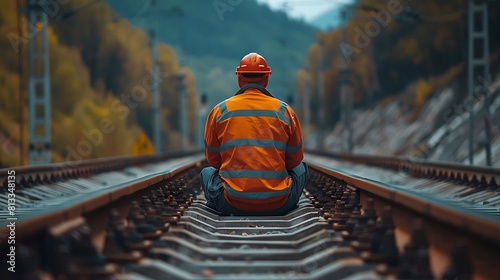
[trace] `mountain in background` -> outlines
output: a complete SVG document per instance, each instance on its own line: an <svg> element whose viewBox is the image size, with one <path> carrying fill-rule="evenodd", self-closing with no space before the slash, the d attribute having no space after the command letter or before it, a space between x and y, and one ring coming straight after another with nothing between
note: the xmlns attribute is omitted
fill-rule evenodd
<svg viewBox="0 0 500 280"><path fill-rule="evenodd" d="M340 11L341 11L338 7L334 7L324 12L318 16L310 20L309 23L315 27L316 27L323 31L334 29L342 25L343 22L341 16Z"/></svg>
<svg viewBox="0 0 500 280"><path fill-rule="evenodd" d="M237 81L234 71L243 56L251 52L258 52L266 58L273 71L268 88L277 97L286 101L296 93L295 75L297 70L305 65L307 50L314 41L316 29L308 24L288 17L284 12L273 11L266 5L259 4L254 0L247 0L236 6L231 6L231 1L182 0L162 1L155 1L154 7L148 6L149 1L123 0L105 0L122 17L126 18L133 24L149 32L155 24L155 17L158 21L158 34L160 41L166 42L174 48L182 63L191 68L195 75L199 94L206 93L209 107L214 105L234 94L238 89Z"/></svg>
<svg viewBox="0 0 500 280"><path fill-rule="evenodd" d="M323 31L327 31L335 29L342 26L344 22L342 11L346 11L351 14L356 4L357 0L345 0L336 2L334 6L326 10L322 13L310 20L308 20L308 23L317 28Z"/></svg>

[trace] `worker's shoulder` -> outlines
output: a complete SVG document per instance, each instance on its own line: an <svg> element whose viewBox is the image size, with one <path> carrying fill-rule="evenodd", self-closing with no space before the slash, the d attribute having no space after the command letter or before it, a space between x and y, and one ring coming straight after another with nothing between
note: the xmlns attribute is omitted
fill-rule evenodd
<svg viewBox="0 0 500 280"><path fill-rule="evenodd" d="M220 102L212 108L212 111L219 111L219 112L223 111L226 106L226 102L232 98L228 98Z"/></svg>
<svg viewBox="0 0 500 280"><path fill-rule="evenodd" d="M286 102L279 99L277 99L280 103L280 107L288 111L292 114L296 114L295 113L292 107L287 103Z"/></svg>

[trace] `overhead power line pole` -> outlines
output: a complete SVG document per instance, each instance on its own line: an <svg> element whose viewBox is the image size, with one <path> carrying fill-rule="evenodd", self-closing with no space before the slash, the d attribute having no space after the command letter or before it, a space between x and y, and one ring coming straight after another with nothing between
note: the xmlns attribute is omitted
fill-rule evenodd
<svg viewBox="0 0 500 280"><path fill-rule="evenodd" d="M303 103L304 109L303 111L304 115L304 128L305 126L304 132L304 136L306 137L302 137L307 140L309 135L311 131L310 126L310 105L311 87L310 76L308 71L306 71L305 79L304 84L304 99ZM309 143L306 144L309 145Z"/></svg>
<svg viewBox="0 0 500 280"><path fill-rule="evenodd" d="M318 55L318 79L317 83L319 106L319 117L317 139L317 145L319 150L325 150L325 137L327 133L325 132L326 128L326 98L324 88L324 76L325 64L324 59L325 61L324 54L324 42L323 38L318 38L318 48L319 46Z"/></svg>
<svg viewBox="0 0 500 280"><path fill-rule="evenodd" d="M476 88L477 74L480 74L488 83L492 83L489 80L489 46L488 23L488 11L486 2L477 3L473 0L468 0L468 85L468 98L471 105L468 106L469 114L469 163L474 165L475 138L474 140L474 124L475 120L473 103L475 90ZM487 159L487 164L491 166L491 149L489 139L486 139L485 144ZM484 100L486 119L490 118L490 113L488 100ZM487 89L482 87L483 93L486 98L488 96ZM482 45L482 50L478 51L476 48L477 44ZM477 29L476 31L475 24L476 22L480 22ZM478 68L482 70L477 73L475 72Z"/></svg>
<svg viewBox="0 0 500 280"><path fill-rule="evenodd" d="M187 105L186 107L187 101L185 79L185 72L180 71L177 77L177 83L180 102L179 106L181 114L180 120L181 138L181 148L182 152L187 151L187 145L189 137L188 136L188 122L187 118L188 118L187 114L188 110Z"/></svg>
<svg viewBox="0 0 500 280"><path fill-rule="evenodd" d="M149 33L150 39L150 47L152 51L153 67L153 84L152 88L153 102L153 129L152 127L153 135L153 143L155 147L155 153L157 154L161 153L161 124L160 113L161 103L160 80L160 66L158 48L158 15L160 11L156 10L155 12L157 1L155 0L150 0L146 4L137 15L132 17L137 17L154 16L154 26L150 29ZM161 14L165 17L165 12ZM151 12L146 13L147 9Z"/></svg>
<svg viewBox="0 0 500 280"><path fill-rule="evenodd" d="M199 150L203 150L204 146L204 130L206 119L207 110L206 105L207 101L207 97L205 93L203 93L200 98L199 103L198 117L197 134L197 149Z"/></svg>
<svg viewBox="0 0 500 280"><path fill-rule="evenodd" d="M29 41L29 83L28 87L29 93L29 160L30 164L47 164L51 162L51 100L50 93L51 89L50 80L49 53L49 47L47 30L48 22L48 17L41 7L47 5L47 0L30 0L28 6L29 31L32 37Z"/></svg>
<svg viewBox="0 0 500 280"><path fill-rule="evenodd" d="M159 58L157 44L157 21L155 17L155 22L154 27L150 31L150 47L152 51L153 67L153 122L153 141L155 149L155 154L161 154L160 125L160 99L159 76Z"/></svg>
<svg viewBox="0 0 500 280"><path fill-rule="evenodd" d="M29 127L29 163L33 165L40 164L49 164L51 161L51 91L50 74L48 28L48 16L45 11L50 10L51 1L45 0L29 0L27 8L27 16L29 23L29 31L30 37L28 45L29 57L29 70L28 93L29 115L28 119ZM74 15L80 11L100 1L101 0L94 0L79 8L61 15L57 20L64 20Z"/></svg>
<svg viewBox="0 0 500 280"><path fill-rule="evenodd" d="M352 122L352 93L350 87L350 69L348 65L347 59L345 54L342 54L341 64L338 70L339 72L339 81L341 102L343 109L343 117L348 134L347 139L347 149L349 153L353 153L353 140L352 133L353 135ZM342 31L342 41L345 43L347 40L347 25L352 16L352 8L349 7L342 11L342 15L345 23L345 25Z"/></svg>
<svg viewBox="0 0 500 280"><path fill-rule="evenodd" d="M19 89L19 133L20 137L19 144L19 165L21 166L25 164L25 137L24 135L25 131L24 110L25 102L24 87L24 83L23 50L23 44L19 44L18 49L18 71L19 81L18 85ZM23 38L22 21L22 3L21 5L22 0L16 0L17 16L17 21L18 35Z"/></svg>

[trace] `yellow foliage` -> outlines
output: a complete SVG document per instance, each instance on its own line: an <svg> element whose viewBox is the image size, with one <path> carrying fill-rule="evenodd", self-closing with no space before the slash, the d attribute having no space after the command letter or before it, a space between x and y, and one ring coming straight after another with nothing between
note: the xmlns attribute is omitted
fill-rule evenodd
<svg viewBox="0 0 500 280"><path fill-rule="evenodd" d="M414 100L406 100L407 106L408 106L414 109L412 115L409 119L416 119L424 105L426 100L433 94L438 91L442 89L448 85L452 79L456 77L463 69L463 65L458 65L451 68L446 72L436 77L432 78L428 80L423 79L419 79L415 87L415 95Z"/></svg>
<svg viewBox="0 0 500 280"><path fill-rule="evenodd" d="M57 127L54 127L53 133L54 137L53 141L56 151L62 156L64 160L76 160L97 157L123 155L128 154L132 146L134 141L142 131L138 126L134 124L129 127L127 124L127 119L120 113L115 112L113 102L118 102L117 105L121 107L126 106L116 99L108 99L105 104L97 104L85 97L76 107L73 115L61 118Z"/></svg>
<svg viewBox="0 0 500 280"><path fill-rule="evenodd" d="M162 71L170 73L176 73L180 70L180 66L179 63L176 58L173 49L169 46L163 43L158 45L159 62Z"/></svg>
<svg viewBox="0 0 500 280"><path fill-rule="evenodd" d="M152 66L152 55L147 34L142 30L132 26L127 20L113 20L113 11L103 2L92 5L63 22L51 21L48 28L52 110L52 158L54 162L129 154L135 139L147 129L151 122L147 116L137 116L136 111L140 108L150 108L152 103L150 84L143 82L149 77ZM29 24L25 17L22 18L22 28L25 38L17 36L17 24L16 1L0 0L0 73L0 140L9 138L12 144L8 151L0 150L0 165L11 166L19 164L19 146L21 142L18 119L19 111L18 98L19 94L18 59L15 46L19 41L23 43L22 59L26 78L29 72L27 60L27 39L29 35ZM173 125L167 119L176 117L171 113L177 113L178 95L174 75L162 81L162 132L164 141L170 139ZM158 46L161 73L177 74L181 68L172 48L164 43ZM184 69L187 84L186 91L190 109L188 113L191 130L191 136L195 134L194 128L198 98L196 92L194 77L189 69ZM123 95L130 96L133 90L138 87L147 92L146 98L135 106L127 105L121 100ZM72 0L60 8L66 10L88 4L88 0ZM27 116L28 112L26 104L23 104L24 128L24 143L26 151L28 135ZM24 95L28 97L26 79L24 79Z"/></svg>
<svg viewBox="0 0 500 280"><path fill-rule="evenodd" d="M417 39L413 37L406 37L399 40L398 43L395 48L396 52L395 51L394 56L401 60L405 59L412 58L420 52L419 50L418 43Z"/></svg>
<svg viewBox="0 0 500 280"><path fill-rule="evenodd" d="M69 49L65 47L54 45L51 58L52 63L51 72L51 92L53 108L66 114L71 114L77 104L87 93L90 89L88 82L88 71L85 69L77 51L73 49Z"/></svg>
<svg viewBox="0 0 500 280"><path fill-rule="evenodd" d="M195 78L193 72L188 68L183 68L183 72L185 75L186 89L187 101L187 105L189 109L187 114L188 116L188 123L189 123L188 127L190 128L189 133L192 137L196 137L198 122L199 99L196 91L196 87Z"/></svg>
<svg viewBox="0 0 500 280"><path fill-rule="evenodd" d="M16 1L10 0L0 0L0 25L2 26L6 26L12 28L16 28L17 26L17 15L15 11L16 11Z"/></svg>
<svg viewBox="0 0 500 280"><path fill-rule="evenodd" d="M442 89L448 85L452 79L456 77L463 69L463 65L458 65L451 68L446 72L441 75L428 80L421 79L417 82L415 90L415 100L414 104L419 110L424 105L425 101L430 95L439 90Z"/></svg>
<svg viewBox="0 0 500 280"><path fill-rule="evenodd" d="M296 72L297 90L298 94L298 98L297 102L299 105L301 101L302 103L306 95L307 86L308 80L307 82L308 74L304 69L300 69ZM303 119L305 114L305 110L304 106L300 105L296 110L296 113L298 113L300 119Z"/></svg>
<svg viewBox="0 0 500 280"><path fill-rule="evenodd" d="M449 65L457 63L461 57L460 40L458 33L462 24L460 20L463 13L463 1L457 0L441 1L423 0L405 4L406 8L396 15L392 13L387 27L374 19L373 12L384 13L387 17L389 1L384 0L357 0L354 9L354 17L343 26L317 35L317 40L309 47L306 71L310 78L312 120L319 119L317 112L321 102L326 103L331 114L337 114L339 109L340 96L339 70L343 64L349 69L352 99L355 106L366 106L371 97L382 99L388 95L403 91L411 83L417 79L416 91L410 96L406 96L407 105L418 112L430 95L450 81L460 71ZM323 57L325 65L323 80L326 98L318 97L319 66L318 57ZM297 76L299 95L303 90L303 74ZM320 51L319 42L323 42L322 55L318 55ZM440 76L427 81L427 76ZM379 30L375 33L373 25L378 26ZM448 72L443 73L448 62ZM332 122L339 119L334 117ZM371 29L371 34L366 29Z"/></svg>
<svg viewBox="0 0 500 280"><path fill-rule="evenodd" d="M428 96L432 93L433 88L431 86L427 81L423 79L419 79L416 85L415 91L416 95L415 100L415 106L420 107L424 104L427 97Z"/></svg>
<svg viewBox="0 0 500 280"><path fill-rule="evenodd" d="M303 69L299 69L296 74L297 88L298 92L300 97L303 97L305 94L307 80L307 76L309 74Z"/></svg>
<svg viewBox="0 0 500 280"><path fill-rule="evenodd" d="M5 68L0 65L0 110L10 116L17 118L19 110L19 103L18 99L19 93L19 82L18 75L14 73L8 72Z"/></svg>
<svg viewBox="0 0 500 280"><path fill-rule="evenodd" d="M442 89L464 69L464 68L463 64L460 64L451 68L446 72L439 76L431 80L434 86L434 90L437 90Z"/></svg>

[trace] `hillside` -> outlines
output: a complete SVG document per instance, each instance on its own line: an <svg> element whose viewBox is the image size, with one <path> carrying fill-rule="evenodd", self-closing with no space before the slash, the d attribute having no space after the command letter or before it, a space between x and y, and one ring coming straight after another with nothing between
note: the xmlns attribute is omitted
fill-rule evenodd
<svg viewBox="0 0 500 280"><path fill-rule="evenodd" d="M344 28L333 29L318 35L323 43L322 49L316 42L309 47L307 71L300 71L297 75L300 87L299 96L306 95L304 84L306 80L313 81L310 85L310 112L312 123L308 130L313 139L307 142L309 147L314 147L321 107L327 108L327 115L324 126L330 135L325 141L328 149L339 151L347 151L346 129L344 125L346 103L341 94L341 84L340 68L343 63L349 69L348 90L353 107L354 152L389 155L414 155L415 150L419 150L418 156L434 159L464 162L468 153L467 140L468 122L451 121L452 118L464 119L455 107L466 102L467 90L466 6L462 0L452 0L436 2L431 0L413 1L401 1L389 20L382 24L374 18L374 14L388 13L386 0L358 0L354 8L353 17ZM477 140L475 144L477 164L485 164L484 155L485 123L491 123L494 158L499 165L498 106L491 106L492 119L486 120L479 110L475 125ZM500 37L496 36L495 26L500 24L500 2L489 2L490 74L494 81L500 72ZM318 72L320 56L324 58L323 96L320 96ZM475 78L478 82L485 79L476 72ZM370 33L369 27L377 30ZM476 48L483 47L477 42ZM450 128L451 122L456 127Z"/></svg>
<svg viewBox="0 0 500 280"><path fill-rule="evenodd" d="M325 46L320 49L317 43L311 44L308 55L307 66L308 72L299 72L300 84L304 84L306 77L311 81L311 119L315 120L319 119L319 105L321 101L329 109L325 127L332 127L341 119L342 101L340 94L340 82L339 69L344 59L350 71L350 91L355 108L370 108L379 101L398 94L411 84L421 80L428 80L448 72L455 67L466 63L465 36L465 27L463 1L451 0L440 3L431 0L407 2L400 4L398 13L393 15L385 27L373 20L373 14L387 9L387 1L377 0L359 0L353 13L354 17L347 23L347 28L337 28L319 35ZM432 92L423 84L414 99L409 101L414 114L418 114L426 100ZM326 97L320 101L318 82L318 58L321 50L325 65L323 90ZM492 2L489 11L489 26L496 26L500 25L500 2ZM466 97L465 70L458 73L461 83L456 92L457 99ZM496 36L494 28L490 28L490 49L492 53L500 48L500 37ZM380 32L368 37L363 30L374 24L378 26ZM492 75L500 69L499 64L491 64ZM303 87L299 92L304 95ZM360 41L366 42L360 45Z"/></svg>
<svg viewBox="0 0 500 280"><path fill-rule="evenodd" d="M48 31L48 42L50 53L50 76L52 158L54 162L130 154L133 146L140 135L148 134L151 139L152 129L152 98L149 90L150 86L145 81L151 78L148 69L152 67L151 50L148 45L148 35L125 20L112 20L112 10L104 3L94 3L70 17L59 18L88 4L88 0L74 0L58 6L59 15L50 17ZM17 22L16 1L0 0L0 83L0 166L14 166L22 164L20 157L20 146L24 145L24 152L28 147L28 105L28 62L27 39L20 39L23 46L22 60L24 71L24 78L21 89L26 99L20 103L18 98L20 93L16 41ZM164 82L160 85L164 96L160 113L162 117L161 126L162 152L180 147L178 121L178 90L173 84ZM177 73L182 67L174 50L168 44L160 44L159 51L161 73ZM193 74L185 67L188 102L193 109L188 112L192 126L191 135L194 135L194 124L195 106L198 98L195 91ZM88 149L79 149L90 134L103 136ZM99 134L98 129L102 120L111 123L112 132ZM23 18L24 36L28 37L27 20ZM20 125L19 111L23 112L24 126ZM141 97L133 102L129 102L132 95ZM23 164L27 163L26 152ZM20 139L23 129L24 139Z"/></svg>
<svg viewBox="0 0 500 280"><path fill-rule="evenodd" d="M323 31L325 31L339 27L342 23L342 19L339 8L338 7L334 7L324 12L308 22L312 25L318 28Z"/></svg>
<svg viewBox="0 0 500 280"><path fill-rule="evenodd" d="M185 0L157 1L154 10L143 3L148 2L129 0L106 0L121 16L127 18L135 25L149 31L154 25L155 16L158 20L159 39L173 46L180 58L181 62L192 68L197 80L197 88L200 93L207 93L209 104L213 105L233 94L238 89L234 70L242 56L250 52L257 52L265 56L273 70L269 88L274 95L285 100L296 91L294 82L296 70L304 65L308 46L315 40L315 29L307 24L294 20L289 19L285 13L270 10L266 5L261 5L253 0L247 0L236 6L222 5L228 1ZM223 3L219 7L213 3Z"/></svg>
<svg viewBox="0 0 500 280"><path fill-rule="evenodd" d="M377 107L360 109L355 111L353 123L353 134L354 152L362 154L389 155L424 158L434 160L458 162L468 164L468 143L469 123L468 112L464 110L468 103L457 99L457 91L459 83L455 79L443 88L434 88L433 93L423 107L420 113L415 117L404 101L415 96L419 84L427 81L420 81L411 85L392 99L391 102L380 102ZM486 165L485 143L487 138L485 127L486 114L484 110L489 109L491 113L490 122L492 134L491 141L492 167L500 167L500 108L500 97L497 93L500 89L500 76L498 76L489 89L490 102L485 104L484 99L478 100L473 104L475 118L474 125L474 131L476 146L474 153L474 164L479 165ZM337 152L344 152L347 148L348 130L342 123L338 123L326 138L326 149ZM315 138L310 138L308 145L314 146Z"/></svg>

